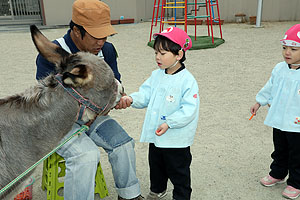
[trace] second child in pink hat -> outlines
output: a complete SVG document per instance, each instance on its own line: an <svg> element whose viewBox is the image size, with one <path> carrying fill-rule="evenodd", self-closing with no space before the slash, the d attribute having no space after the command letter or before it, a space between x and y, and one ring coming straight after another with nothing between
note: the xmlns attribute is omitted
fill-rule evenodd
<svg viewBox="0 0 300 200"><path fill-rule="evenodd" d="M149 143L149 154L148 158L150 169L150 191L146 199L161 199L167 195L167 183L169 179L175 187L172 194L174 200L190 200L192 190L190 168L192 157L190 150L197 128L200 102L197 82L193 76L186 68L184 64L186 51L192 47L192 43L190 37L181 29L175 27L171 27L161 32L154 35L155 40L154 45L155 59L158 69L153 71L151 76L140 86L139 91L123 97L122 98L117 108L125 108L131 106L138 109L147 108L146 114L141 136L140 141Z"/></svg>
<svg viewBox="0 0 300 200"><path fill-rule="evenodd" d="M256 96L256 103L250 108L250 112L255 115L260 107L260 106L269 105L269 110L264 123L273 128L273 136L274 150L271 156L273 160L270 166L271 170L268 175L261 179L260 182L263 186L270 187L282 183L287 182L287 185L282 194L285 198L292 199L297 199L300 195L300 113L300 45L300 24L296 24L289 29L285 34L283 39L280 41L283 48L282 53L284 61L277 64L273 70L270 78L263 88L260 90Z"/></svg>

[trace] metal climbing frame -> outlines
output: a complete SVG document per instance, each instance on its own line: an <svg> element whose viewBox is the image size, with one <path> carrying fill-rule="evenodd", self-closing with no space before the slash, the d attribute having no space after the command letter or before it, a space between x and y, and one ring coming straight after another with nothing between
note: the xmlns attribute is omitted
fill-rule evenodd
<svg viewBox="0 0 300 200"><path fill-rule="evenodd" d="M151 41L152 36L153 26L157 27L157 23L159 20L160 24L160 27L159 32L163 31L164 23L175 23L175 27L176 25L176 23L181 24L185 24L186 20L184 21L177 21L176 18L177 9L184 9L186 12L187 6L187 0L181 1L182 2L177 2L176 0L173 2L167 2L167 0L154 0L154 4L153 11L151 27L150 33L150 37L149 42ZM165 20L165 13L166 9L170 9L168 8L173 8L175 11L174 21Z"/></svg>
<svg viewBox="0 0 300 200"><path fill-rule="evenodd" d="M159 0L154 0L154 3L152 19L149 43L152 37L153 26L157 26L158 20L160 23L160 27L159 32L161 32L165 23L173 23L176 27L176 24L183 24L185 32L187 32L187 19L194 19L195 33L195 39L196 41L197 34L196 29L197 31L197 19L201 18L206 19L206 23L208 28L208 36L212 36L212 43L214 43L214 38L213 27L214 23L219 25L220 32L220 36L223 40L222 31L220 18L219 5L218 0L205 0L201 2L197 2L197 0L189 0L179 1L173 0L175 1ZM165 16L166 9L174 9L174 17L172 17L172 20L168 20ZM184 9L184 19L177 19L177 9ZM201 7L205 7L205 13L201 15L200 10ZM190 10L190 13L187 11ZM194 15L193 13L194 10ZM216 11L216 16L215 14Z"/></svg>

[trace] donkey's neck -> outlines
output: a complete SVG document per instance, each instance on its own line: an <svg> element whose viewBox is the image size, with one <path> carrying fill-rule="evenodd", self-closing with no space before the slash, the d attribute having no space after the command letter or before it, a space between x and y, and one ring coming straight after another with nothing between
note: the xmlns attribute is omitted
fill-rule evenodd
<svg viewBox="0 0 300 200"><path fill-rule="evenodd" d="M57 145L62 138L70 131L76 119L77 112L79 107L78 103L67 93L59 86L51 88L38 85L25 92L27 94L21 94L1 100L2 104L0 106L0 122L1 132L0 136L2 141L0 146L5 152L11 149L15 149L17 151L15 152L10 151L9 158L10 156L13 161L22 160L19 156L28 156L33 158L36 155L46 154ZM25 167L33 163L24 163ZM22 153L18 152L17 149L23 149Z"/></svg>
<svg viewBox="0 0 300 200"><path fill-rule="evenodd" d="M44 156L57 146L62 139L71 129L75 121L77 113L79 107L77 102L59 86L55 87L49 87L38 84L37 86L33 87L22 94L15 95L4 99L0 99L0 125L1 129L0 134L0 159L2 162L0 165L4 169L0 171L1 180L0 187L9 183L3 178L6 177L9 181L12 177L11 172L18 174L22 173L42 157ZM8 170L12 172L4 171L4 170Z"/></svg>
<svg viewBox="0 0 300 200"><path fill-rule="evenodd" d="M8 97L0 100L0 112L6 120L3 120L7 123L14 123L21 122L33 124L41 122L51 123L51 121L55 122L62 121L74 122L77 112L78 107L78 103L63 90L60 86L50 87L46 86L42 84L37 84L37 85L27 90L23 93Z"/></svg>

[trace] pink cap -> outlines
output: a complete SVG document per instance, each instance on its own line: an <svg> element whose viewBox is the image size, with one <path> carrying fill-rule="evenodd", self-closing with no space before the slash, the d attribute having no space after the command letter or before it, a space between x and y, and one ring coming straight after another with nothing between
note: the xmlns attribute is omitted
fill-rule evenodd
<svg viewBox="0 0 300 200"><path fill-rule="evenodd" d="M181 46L184 51L186 51L192 47L192 43L191 39L187 34L186 32L179 28L175 27L170 27L164 30L160 33L156 33L152 36L155 38L159 35L163 36L169 39L175 43Z"/></svg>
<svg viewBox="0 0 300 200"><path fill-rule="evenodd" d="M285 34L284 38L281 40L280 41L282 45L289 46L300 47L300 24L295 24L297 25L292 26Z"/></svg>

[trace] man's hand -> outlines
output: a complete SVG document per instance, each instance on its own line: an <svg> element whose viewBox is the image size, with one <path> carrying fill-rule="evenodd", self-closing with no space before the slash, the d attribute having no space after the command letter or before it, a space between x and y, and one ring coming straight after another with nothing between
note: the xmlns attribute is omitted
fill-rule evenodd
<svg viewBox="0 0 300 200"><path fill-rule="evenodd" d="M155 133L157 136L161 136L162 135L167 131L169 127L167 123L162 123L164 124L161 124L158 128Z"/></svg>
<svg viewBox="0 0 300 200"><path fill-rule="evenodd" d="M129 96L122 96L119 102L115 107L115 109L124 109L131 106L131 105L133 101L133 99Z"/></svg>

